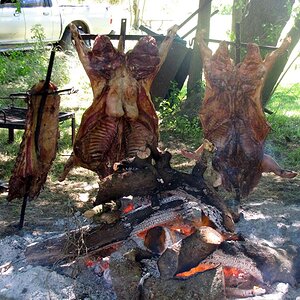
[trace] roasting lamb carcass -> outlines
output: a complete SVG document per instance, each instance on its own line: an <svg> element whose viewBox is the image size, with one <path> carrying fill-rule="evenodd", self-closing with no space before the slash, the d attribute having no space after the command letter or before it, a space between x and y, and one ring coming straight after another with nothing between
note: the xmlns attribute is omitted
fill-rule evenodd
<svg viewBox="0 0 300 300"><path fill-rule="evenodd" d="M280 47L271 53L263 61L260 55L259 47L255 44L249 44L245 58L240 64L235 66L229 55L227 44L222 42L214 56L200 35L197 41L199 45L201 57L203 62L206 82L205 96L200 111L200 118L204 132L204 138L213 143L216 148L213 158L213 167L221 174L222 184L228 191L235 190L237 200L242 196L247 196L252 189L257 185L263 172L272 172L284 178L294 178L298 173L282 169L270 156L264 154L264 144L270 128L264 115L261 96L267 73L271 68L279 55L283 54L290 42L289 38L285 39ZM202 152L201 146L195 151L198 155Z"/></svg>
<svg viewBox="0 0 300 300"><path fill-rule="evenodd" d="M67 162L60 180L64 180L71 169L75 166L80 166L95 171L101 178L111 173L113 164L127 157L131 157L138 154L147 152L147 145L158 147L158 118L150 96L150 88L154 79L165 59L177 31L177 25L173 26L158 49L155 39L149 36L141 38L133 49L125 54L121 48L116 50L107 36L97 36L92 49L88 48L84 43L75 25L71 24L70 27L79 58L90 80L94 97L93 102L83 115L76 137L72 155Z"/></svg>
<svg viewBox="0 0 300 300"><path fill-rule="evenodd" d="M41 113L40 108L43 90L45 81L41 81L30 90L29 94L25 130L17 159L9 183L8 201L18 198L26 197L30 200L35 199L39 194L46 180L48 172L56 155L58 138L59 138L58 120L60 101L60 96L56 94L57 88L53 83L49 83L48 93L42 113L40 118L37 116ZM35 136L38 130L38 137Z"/></svg>

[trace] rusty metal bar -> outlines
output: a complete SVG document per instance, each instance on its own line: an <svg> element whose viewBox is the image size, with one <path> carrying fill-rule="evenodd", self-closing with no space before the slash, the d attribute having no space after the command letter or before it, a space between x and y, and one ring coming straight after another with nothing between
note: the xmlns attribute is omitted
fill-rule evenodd
<svg viewBox="0 0 300 300"><path fill-rule="evenodd" d="M40 132L41 122L44 108L48 94L48 90L50 82L53 67L55 55L55 51L53 48L51 52L48 68L47 70L46 79L43 88L43 93L41 99L41 100L38 111L36 128L35 133L35 148L38 155L39 155L39 149L38 140Z"/></svg>
<svg viewBox="0 0 300 300"><path fill-rule="evenodd" d="M197 27L196 25L195 27L194 27L185 34L181 36L181 39L183 39L189 35L198 28ZM219 10L215 10L211 15L211 17L212 17L219 12Z"/></svg>
<svg viewBox="0 0 300 300"><path fill-rule="evenodd" d="M123 18L122 20L121 18L121 26L119 39L118 48L119 51L123 52L125 48L126 32L127 19Z"/></svg>

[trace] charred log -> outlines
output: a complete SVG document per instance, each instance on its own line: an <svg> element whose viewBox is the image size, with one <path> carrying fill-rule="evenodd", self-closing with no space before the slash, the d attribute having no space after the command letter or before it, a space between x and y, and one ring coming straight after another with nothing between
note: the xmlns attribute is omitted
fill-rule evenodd
<svg viewBox="0 0 300 300"><path fill-rule="evenodd" d="M225 299L225 293L224 276L222 270L218 268L210 270L203 273L199 273L195 275L184 280L179 280L175 278L167 280L163 280L159 278L149 278L145 283L142 295L143 295L143 299L172 299L176 300L185 299L196 299L217 300ZM164 297L168 294L167 298Z"/></svg>
<svg viewBox="0 0 300 300"><path fill-rule="evenodd" d="M117 169L125 172L117 172L110 175L100 181L98 193L94 204L97 205L129 195L138 196L144 196L154 194L158 194L163 191L171 190L177 188L181 188L187 192L192 197L200 198L203 203L213 206L222 212L224 220L224 226L231 231L233 230L233 220L230 212L220 197L207 185L203 179L202 174L203 167L200 168L198 164L191 174L178 171L170 167L171 154L168 152L161 153L152 149L152 155L155 159L154 165L147 159L143 160L138 158L123 161L117 164Z"/></svg>
<svg viewBox="0 0 300 300"><path fill-rule="evenodd" d="M262 275L262 279L266 282L272 283L277 282L286 282L293 286L296 284L296 269L293 263L293 255L291 255L291 250L289 254L283 249L278 249L270 247L263 245L256 245L249 240L247 240L242 243L226 243L222 244L221 251L226 255L230 255L235 256L242 253L249 258L254 261L260 271Z"/></svg>
<svg viewBox="0 0 300 300"><path fill-rule="evenodd" d="M172 191L161 192L159 207L154 209L151 204L121 215L121 219L112 224L102 224L92 228L88 228L72 232L59 238L51 239L41 243L28 247L26 252L27 260L32 264L48 265L53 263L58 260L88 253L106 251L107 248L113 248L121 242L129 238L134 239L140 235L146 233L151 229L160 226L170 228L176 228L187 227L193 230L202 226L209 224L215 228L221 234L224 239L231 238L231 231L233 231L233 223L227 224L223 217L222 212L183 191L179 189ZM147 241L144 246L147 250ZM229 230L229 236L226 234Z"/></svg>

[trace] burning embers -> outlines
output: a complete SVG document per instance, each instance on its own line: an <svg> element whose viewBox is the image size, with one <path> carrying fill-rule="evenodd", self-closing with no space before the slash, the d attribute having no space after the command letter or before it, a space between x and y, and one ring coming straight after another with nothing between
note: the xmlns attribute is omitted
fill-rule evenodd
<svg viewBox="0 0 300 300"><path fill-rule="evenodd" d="M189 201L191 195L181 190L173 191L172 196L165 194L162 201L166 206L164 210L160 210L142 222L135 226L131 234L122 247L111 255L110 262L110 273L113 287L119 299L139 298L146 299L223 299L227 297L245 297L262 294L266 292L265 286L261 272L252 260L241 253L238 257L224 253L222 249L222 243L232 243L225 241L241 240L238 236L225 230L221 223L222 216L215 211L215 209L194 199L194 203ZM133 209L129 214L136 214Z"/></svg>
<svg viewBox="0 0 300 300"><path fill-rule="evenodd" d="M151 205L150 197L138 197L121 199L123 212L121 216L121 220L126 228L131 228L130 234L124 241L105 250L109 257L96 259L87 262L87 266L94 268L95 273L102 274L106 281L111 283L118 299L211 299L244 298L264 294L270 291L270 285L277 279L269 277L269 273L283 273L281 263L275 263L277 255L274 251L261 246L255 245L248 241L244 241L241 237L225 229L222 223L222 213L208 204L203 203L200 199L192 196L181 188L171 191L161 192L159 202L159 207L151 213L145 213Z"/></svg>
<svg viewBox="0 0 300 300"><path fill-rule="evenodd" d="M113 208L100 215L101 224L84 232L74 233L74 240L81 239L85 250L80 254L84 255L85 268L91 269L110 284L118 299L219 299L249 297L271 292L271 284L279 281L295 285L295 271L283 253L269 247L259 245L248 240L244 240L238 235L234 233L234 228L225 223L226 211L212 205L214 198L209 198L209 188L202 186L207 192L201 194L201 189L185 184L181 181L181 188L157 192L150 195L118 198L114 207L110 204L102 203L102 207L107 206ZM74 243L66 243L68 239L61 239L46 242L42 245L36 244L28 248L26 252L26 261L32 265L37 264L42 265L55 263L64 257L70 257L78 256L78 248L74 248ZM164 181L168 182L167 178L163 176ZM153 207L154 199L157 205ZM83 260L79 257L78 262Z"/></svg>

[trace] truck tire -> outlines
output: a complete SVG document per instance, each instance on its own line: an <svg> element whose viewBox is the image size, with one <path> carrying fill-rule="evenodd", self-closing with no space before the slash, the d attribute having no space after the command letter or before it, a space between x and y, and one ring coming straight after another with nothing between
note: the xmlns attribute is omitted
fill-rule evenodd
<svg viewBox="0 0 300 300"><path fill-rule="evenodd" d="M70 51L74 50L74 47L72 43L71 37L71 33L69 28L67 27L59 43L59 44L64 51ZM80 34L82 34L87 33L80 27L79 26L78 30ZM88 46L92 45L91 44L90 40L86 40L85 43Z"/></svg>

